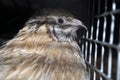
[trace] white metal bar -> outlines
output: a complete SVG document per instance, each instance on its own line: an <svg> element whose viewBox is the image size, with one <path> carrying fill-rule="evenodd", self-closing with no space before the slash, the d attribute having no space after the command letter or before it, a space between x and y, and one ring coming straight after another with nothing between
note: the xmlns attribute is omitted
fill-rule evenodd
<svg viewBox="0 0 120 80"><path fill-rule="evenodd" d="M110 44L113 44L114 36L114 31L115 23L115 19L114 15L111 15L112 21L111 19L111 24L110 28L111 26L110 37Z"/></svg>
<svg viewBox="0 0 120 80"><path fill-rule="evenodd" d="M106 35L106 31L107 23L106 17L104 17L104 21L103 30L103 37L102 41L105 42Z"/></svg>
<svg viewBox="0 0 120 80"><path fill-rule="evenodd" d="M109 47L109 51L108 60L108 77L111 78L112 66L112 51Z"/></svg>
<svg viewBox="0 0 120 80"><path fill-rule="evenodd" d="M102 46L102 50L101 61L101 70L99 71L103 72L104 68L104 54L105 50L104 46ZM105 42L106 32L106 28L107 22L106 24L107 20L106 22L106 17L104 17L104 21L103 30L103 36L102 41ZM102 76L101 78L100 76L100 80L103 80Z"/></svg>
<svg viewBox="0 0 120 80"><path fill-rule="evenodd" d="M112 10L116 10L116 3L114 1L112 5Z"/></svg>
<svg viewBox="0 0 120 80"><path fill-rule="evenodd" d="M118 58L117 63L117 68L116 73L117 71L117 77L116 75L117 80L120 80L120 24L119 27L119 38L118 51L118 56L117 60Z"/></svg>
<svg viewBox="0 0 120 80"><path fill-rule="evenodd" d="M117 70L116 71L117 72L117 75L116 78L117 78L117 80L120 80L120 41L119 41L119 45L118 45L118 58L117 58L118 60L117 60ZM119 32L119 35L120 35L120 32ZM119 40L120 40L120 39Z"/></svg>
<svg viewBox="0 0 120 80"><path fill-rule="evenodd" d="M95 44L95 52L94 63L94 67L96 67L97 59L97 54L98 50L97 52L98 48L97 50L98 46L99 45ZM96 40L98 40L99 28L100 20L98 18L97 22L97 26L96 35ZM94 70L94 78L93 76L94 80L96 80L96 72Z"/></svg>
<svg viewBox="0 0 120 80"><path fill-rule="evenodd" d="M114 36L114 31L115 23L115 19L114 15L111 15L111 19L112 17L111 21L111 25L110 28L111 26L110 35L110 42L108 43L113 44ZM109 49L108 62L108 77L111 77L112 67L112 51L110 47Z"/></svg>
<svg viewBox="0 0 120 80"><path fill-rule="evenodd" d="M97 27L96 34L96 40L98 40L99 28L100 21L98 17L97 23Z"/></svg>
<svg viewBox="0 0 120 80"><path fill-rule="evenodd" d="M91 60L92 56L91 58L92 54L92 43L90 43L90 50L89 61L90 65L91 64ZM91 37L89 38L93 39L93 24L91 27Z"/></svg>
<svg viewBox="0 0 120 80"><path fill-rule="evenodd" d="M97 68L92 66L92 65L87 62L85 63L92 69L93 69L103 77L104 77L104 80L112 80L112 79L108 77L105 73L103 73L98 69ZM97 78L96 80L98 80Z"/></svg>
<svg viewBox="0 0 120 80"><path fill-rule="evenodd" d="M85 46L86 44L85 48L86 46L85 50L86 48L85 53L85 60L87 60L87 56L88 46L88 42L86 42ZM88 38L88 30L86 33L86 38Z"/></svg>
<svg viewBox="0 0 120 80"><path fill-rule="evenodd" d="M82 52L83 54L85 49L85 44L83 42L82 45L82 50L81 48ZM81 40L79 40L79 43L81 43ZM85 38L85 36L82 37Z"/></svg>
<svg viewBox="0 0 120 80"><path fill-rule="evenodd" d="M90 43L90 47L89 58L89 64L91 64L91 60L92 56L91 58L92 54L92 43ZM91 27L90 39L93 39L93 24ZM91 78L90 70L91 70L89 67L89 78Z"/></svg>
<svg viewBox="0 0 120 80"><path fill-rule="evenodd" d="M82 53L84 50L84 44L82 44Z"/></svg>
<svg viewBox="0 0 120 80"><path fill-rule="evenodd" d="M95 43L95 52L94 63L94 67L96 67L97 57L97 45ZM96 72L94 70L94 80L96 80Z"/></svg>
<svg viewBox="0 0 120 80"><path fill-rule="evenodd" d="M100 70L103 74L104 66L104 55L105 49L102 45L102 49L101 62L101 70ZM101 78L100 76L100 80L103 80L102 76Z"/></svg>

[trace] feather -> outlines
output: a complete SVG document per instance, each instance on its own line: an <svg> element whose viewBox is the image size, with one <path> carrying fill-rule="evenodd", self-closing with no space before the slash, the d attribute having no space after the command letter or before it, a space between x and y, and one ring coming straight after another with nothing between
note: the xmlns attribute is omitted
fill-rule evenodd
<svg viewBox="0 0 120 80"><path fill-rule="evenodd" d="M53 28L53 24L43 23L45 24L39 24L35 23L33 24L31 23L37 20L34 20L29 23L30 22L27 22L24 28L20 30L16 36L5 44L0 50L0 79L3 80L88 80L88 77L85 63L83 55L80 50L79 46L73 38L75 37L72 32L70 32L71 29L68 29L67 33L66 30L64 33L64 29L60 27L55 27L55 31L57 30L56 28L60 28L58 29L62 31L61 32L54 32L57 34L56 36L54 35L56 34L52 33ZM66 37L64 36L68 35L68 31L69 31L70 36ZM53 37L53 36L56 37L56 41ZM64 37L62 38L60 40L60 36ZM63 36L62 32L63 33L65 34ZM39 22L39 18L40 18L39 16L38 20ZM71 28L73 27L69 27L67 28ZM57 33L62 33L60 34Z"/></svg>

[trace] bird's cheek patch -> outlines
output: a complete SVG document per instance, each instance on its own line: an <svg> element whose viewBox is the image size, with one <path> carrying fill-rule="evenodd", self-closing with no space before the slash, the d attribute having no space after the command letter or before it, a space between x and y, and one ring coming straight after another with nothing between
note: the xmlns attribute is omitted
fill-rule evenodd
<svg viewBox="0 0 120 80"><path fill-rule="evenodd" d="M42 32L47 33L47 27L44 23L43 25L41 25L38 29L39 32Z"/></svg>

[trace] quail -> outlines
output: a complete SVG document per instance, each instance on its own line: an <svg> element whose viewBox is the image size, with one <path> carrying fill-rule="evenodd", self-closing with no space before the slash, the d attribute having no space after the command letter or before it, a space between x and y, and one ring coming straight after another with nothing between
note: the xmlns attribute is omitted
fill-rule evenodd
<svg viewBox="0 0 120 80"><path fill-rule="evenodd" d="M0 80L88 80L88 74L86 68L86 66L83 53L81 51L79 45L78 45L76 40L77 36L76 32L77 30L82 28L86 29L86 26L79 20L69 13L68 13L63 10L46 10L41 13L42 14L37 14L36 16L32 16L25 24L23 28L19 30L19 31L14 38L5 43L0 49Z"/></svg>

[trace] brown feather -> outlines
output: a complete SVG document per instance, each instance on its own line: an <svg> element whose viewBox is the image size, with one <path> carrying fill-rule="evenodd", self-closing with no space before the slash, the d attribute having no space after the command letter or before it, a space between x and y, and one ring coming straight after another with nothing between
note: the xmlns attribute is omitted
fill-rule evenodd
<svg viewBox="0 0 120 80"><path fill-rule="evenodd" d="M24 27L13 39L7 42L7 44L5 44L3 48L0 49L0 79L3 80L87 80L87 74L85 66L84 59L82 53L79 52L79 46L74 42L68 43L70 42L57 42L52 39L47 31L47 27L46 25L42 25L36 32L32 32L28 33L28 26ZM78 55L80 54L81 56Z"/></svg>

